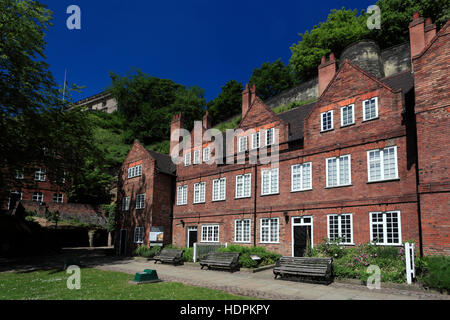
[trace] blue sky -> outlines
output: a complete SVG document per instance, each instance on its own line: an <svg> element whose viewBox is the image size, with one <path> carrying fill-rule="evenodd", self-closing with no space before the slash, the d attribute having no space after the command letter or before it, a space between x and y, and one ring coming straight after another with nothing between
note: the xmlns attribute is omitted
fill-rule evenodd
<svg viewBox="0 0 450 320"><path fill-rule="evenodd" d="M325 21L330 9L337 8L365 9L377 0L313 1L295 1L279 0L275 1L215 0L168 1L140 0L40 0L54 12L53 26L47 33L46 60L57 82L63 84L65 68L68 73L68 82L86 86L82 93L73 96L77 100L98 93L110 84L109 70L124 76L133 66L153 76L172 80L187 86L197 85L206 90L206 100L214 99L228 80L235 79L245 84L251 76L252 70L267 61L272 62L279 58L287 64L291 55L289 47L300 40L298 34L310 29L321 21ZM81 10L81 30L69 30L66 26L66 21L69 16L66 12L67 6L77 4Z"/></svg>

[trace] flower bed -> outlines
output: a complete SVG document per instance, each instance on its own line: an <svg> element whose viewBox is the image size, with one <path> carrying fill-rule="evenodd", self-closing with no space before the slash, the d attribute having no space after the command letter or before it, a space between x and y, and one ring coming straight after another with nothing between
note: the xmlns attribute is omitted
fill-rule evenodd
<svg viewBox="0 0 450 320"><path fill-rule="evenodd" d="M239 261L240 267L245 268L254 268L274 264L282 255L275 253L269 251L262 247L233 245L233 244L225 248L221 248L217 251L222 252L239 252L240 254ZM261 258L260 262L254 260L249 256L255 255Z"/></svg>

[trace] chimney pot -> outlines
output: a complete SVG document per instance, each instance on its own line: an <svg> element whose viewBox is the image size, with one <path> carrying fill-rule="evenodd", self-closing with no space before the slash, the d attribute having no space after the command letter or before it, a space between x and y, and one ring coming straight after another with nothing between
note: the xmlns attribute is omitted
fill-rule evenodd
<svg viewBox="0 0 450 320"><path fill-rule="evenodd" d="M334 53L331 53L329 62L324 62L325 58L326 57L322 57L322 63L318 68L318 84L319 96L321 96L324 91L335 75L336 73L337 68Z"/></svg>
<svg viewBox="0 0 450 320"><path fill-rule="evenodd" d="M324 56L322 56L321 60L321 64L327 63L326 62L326 57Z"/></svg>
<svg viewBox="0 0 450 320"><path fill-rule="evenodd" d="M328 60L332 61L335 61L336 59L334 53L332 53L334 52L330 53L330 59Z"/></svg>
<svg viewBox="0 0 450 320"><path fill-rule="evenodd" d="M426 19L425 26L428 26L432 24L432 20L430 17Z"/></svg>
<svg viewBox="0 0 450 320"><path fill-rule="evenodd" d="M413 20L419 19L420 17L420 16L419 12L415 12L413 15Z"/></svg>

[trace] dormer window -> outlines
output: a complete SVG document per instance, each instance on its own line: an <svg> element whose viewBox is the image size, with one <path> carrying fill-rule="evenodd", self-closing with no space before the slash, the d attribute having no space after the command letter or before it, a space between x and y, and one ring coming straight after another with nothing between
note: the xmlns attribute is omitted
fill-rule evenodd
<svg viewBox="0 0 450 320"><path fill-rule="evenodd" d="M374 119L378 118L378 97L375 97L368 100L363 101L363 121L371 120Z"/></svg>
<svg viewBox="0 0 450 320"><path fill-rule="evenodd" d="M321 113L321 132L328 131L333 129L333 110L332 110L325 112Z"/></svg>

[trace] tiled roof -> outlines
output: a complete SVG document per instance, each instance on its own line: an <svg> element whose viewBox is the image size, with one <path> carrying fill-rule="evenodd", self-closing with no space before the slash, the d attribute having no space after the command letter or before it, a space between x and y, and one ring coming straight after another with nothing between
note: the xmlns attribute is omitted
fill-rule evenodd
<svg viewBox="0 0 450 320"><path fill-rule="evenodd" d="M152 150L147 149L147 150L151 156L155 159L156 165L158 170L164 173L170 174L171 175L175 174L176 168L176 167L171 158L170 155L168 155L162 154Z"/></svg>
<svg viewBox="0 0 450 320"><path fill-rule="evenodd" d="M290 125L290 130L289 141L297 140L303 138L304 119L315 104L315 102L301 106L297 107L282 113L276 115L279 117Z"/></svg>
<svg viewBox="0 0 450 320"><path fill-rule="evenodd" d="M405 94L411 90L414 86L414 78L410 70L393 75L394 76L392 76L380 79L380 81L381 81L386 84L393 89L397 90L400 89L402 90L403 94Z"/></svg>

